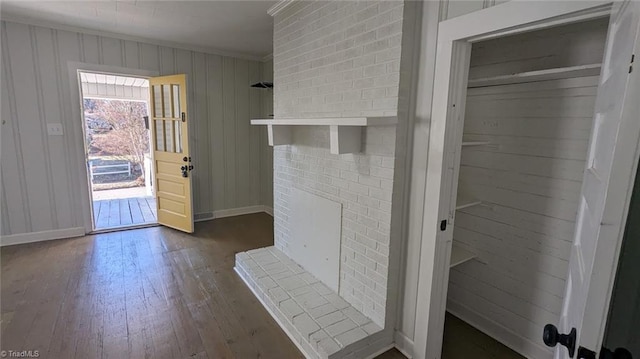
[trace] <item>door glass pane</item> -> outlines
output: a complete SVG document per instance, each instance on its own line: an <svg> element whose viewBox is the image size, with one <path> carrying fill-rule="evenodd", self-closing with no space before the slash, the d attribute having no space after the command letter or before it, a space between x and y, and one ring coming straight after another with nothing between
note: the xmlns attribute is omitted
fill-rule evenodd
<svg viewBox="0 0 640 359"><path fill-rule="evenodd" d="M162 120L154 120L155 124L155 129L156 133L155 137L156 143L155 142L156 150L159 151L165 151L165 144L164 125L164 121Z"/></svg>
<svg viewBox="0 0 640 359"><path fill-rule="evenodd" d="M176 147L175 152L178 153L182 153L182 135L181 131L182 125L180 121L174 121L175 129L175 141Z"/></svg>
<svg viewBox="0 0 640 359"><path fill-rule="evenodd" d="M164 113L163 117L172 117L172 98L171 100L172 95L170 87L170 85L162 85L163 93Z"/></svg>
<svg viewBox="0 0 640 359"><path fill-rule="evenodd" d="M165 120L165 130L166 148L166 152L175 152L174 143L174 128L172 122L176 122L169 120Z"/></svg>
<svg viewBox="0 0 640 359"><path fill-rule="evenodd" d="M161 86L159 85L153 85L153 94L154 100L153 117L163 117L162 110L162 101Z"/></svg>
<svg viewBox="0 0 640 359"><path fill-rule="evenodd" d="M174 118L180 118L181 109L180 106L180 100L179 85L172 85L173 95L173 100Z"/></svg>

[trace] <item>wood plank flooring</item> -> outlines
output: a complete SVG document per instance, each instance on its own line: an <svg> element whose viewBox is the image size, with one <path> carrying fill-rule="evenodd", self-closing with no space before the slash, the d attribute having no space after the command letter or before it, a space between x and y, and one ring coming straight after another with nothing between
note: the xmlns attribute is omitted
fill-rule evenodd
<svg viewBox="0 0 640 359"><path fill-rule="evenodd" d="M157 223L157 216L156 201L154 197L139 197L135 198L100 200L94 201L93 205L95 225L97 230L116 227L153 223Z"/></svg>
<svg viewBox="0 0 640 359"><path fill-rule="evenodd" d="M443 339L443 346L442 359L465 359L469 358L480 359L525 359L525 358L509 348L478 330L462 320L447 312L445 318L445 331Z"/></svg>
<svg viewBox="0 0 640 359"><path fill-rule="evenodd" d="M236 252L273 245L273 218L265 214L254 214L197 223L195 233L191 235L162 227L155 227L93 235L75 238L4 247L0 248L1 273L0 300L2 350L38 350L41 358L87 359L96 358L170 358L303 358L301 354L233 270ZM444 359L468 358L467 353L452 347L460 347L459 339L469 337L470 332L457 332L461 325L454 323L453 331L447 329L446 334L459 340L455 344L445 338ZM393 348L377 359L397 359L405 357ZM473 344L482 346L475 335Z"/></svg>
<svg viewBox="0 0 640 359"><path fill-rule="evenodd" d="M232 269L236 252L273 244L272 218L264 213L199 223L194 234L190 235L162 227L156 227L94 235L77 238L6 247L1 248L1 276L2 350L39 350L43 358L300 358L301 354Z"/></svg>

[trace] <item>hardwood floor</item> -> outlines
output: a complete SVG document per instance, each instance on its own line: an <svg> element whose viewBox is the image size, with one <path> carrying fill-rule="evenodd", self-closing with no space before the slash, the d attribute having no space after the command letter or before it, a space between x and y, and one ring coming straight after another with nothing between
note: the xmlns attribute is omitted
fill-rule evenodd
<svg viewBox="0 0 640 359"><path fill-rule="evenodd" d="M1 272L1 350L38 350L41 358L69 359L114 358L170 358L303 358L301 354L233 270L236 252L273 245L273 219L265 213L219 219L196 224L196 233L189 235L162 226L0 248ZM447 315L444 343L443 358L522 358L516 354L453 316ZM376 359L401 359L404 355L392 348Z"/></svg>
<svg viewBox="0 0 640 359"><path fill-rule="evenodd" d="M198 224L194 236L161 227L116 232L78 238L1 248L2 270L2 350L39 350L43 358L300 358L299 352L232 269L236 252L272 244L272 218L264 213L216 220Z"/></svg>
<svg viewBox="0 0 640 359"><path fill-rule="evenodd" d="M464 359L468 358L481 359L524 359L524 357L458 318L447 312L445 319L445 331L443 339L443 346L442 359Z"/></svg>
<svg viewBox="0 0 640 359"><path fill-rule="evenodd" d="M81 238L49 241L1 248L1 280L2 350L38 350L41 358L171 358L302 358L301 354L232 269L236 252L273 244L272 218L264 213L213 220L196 224L196 233L189 235L162 227L157 227L86 236ZM397 358L391 350L383 358Z"/></svg>

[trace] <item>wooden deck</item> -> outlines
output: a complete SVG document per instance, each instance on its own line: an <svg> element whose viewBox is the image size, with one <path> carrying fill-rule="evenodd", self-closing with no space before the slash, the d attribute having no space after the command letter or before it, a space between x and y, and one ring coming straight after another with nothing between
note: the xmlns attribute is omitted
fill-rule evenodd
<svg viewBox="0 0 640 359"><path fill-rule="evenodd" d="M138 198L115 199L94 201L93 204L95 226L96 230L117 227L154 223L157 223L156 206L156 202L154 197L136 197Z"/></svg>

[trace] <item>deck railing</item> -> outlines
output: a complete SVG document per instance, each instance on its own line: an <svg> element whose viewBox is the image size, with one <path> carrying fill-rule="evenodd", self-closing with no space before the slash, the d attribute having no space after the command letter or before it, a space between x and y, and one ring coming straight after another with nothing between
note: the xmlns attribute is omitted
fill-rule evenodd
<svg viewBox="0 0 640 359"><path fill-rule="evenodd" d="M91 161L89 168L90 176L92 181L94 180L94 176L99 175L118 174L125 173L129 176L131 176L131 163L129 162L120 164L108 165L94 165ZM114 170L103 172L96 172L97 169L105 169L107 168L121 168L121 170Z"/></svg>

